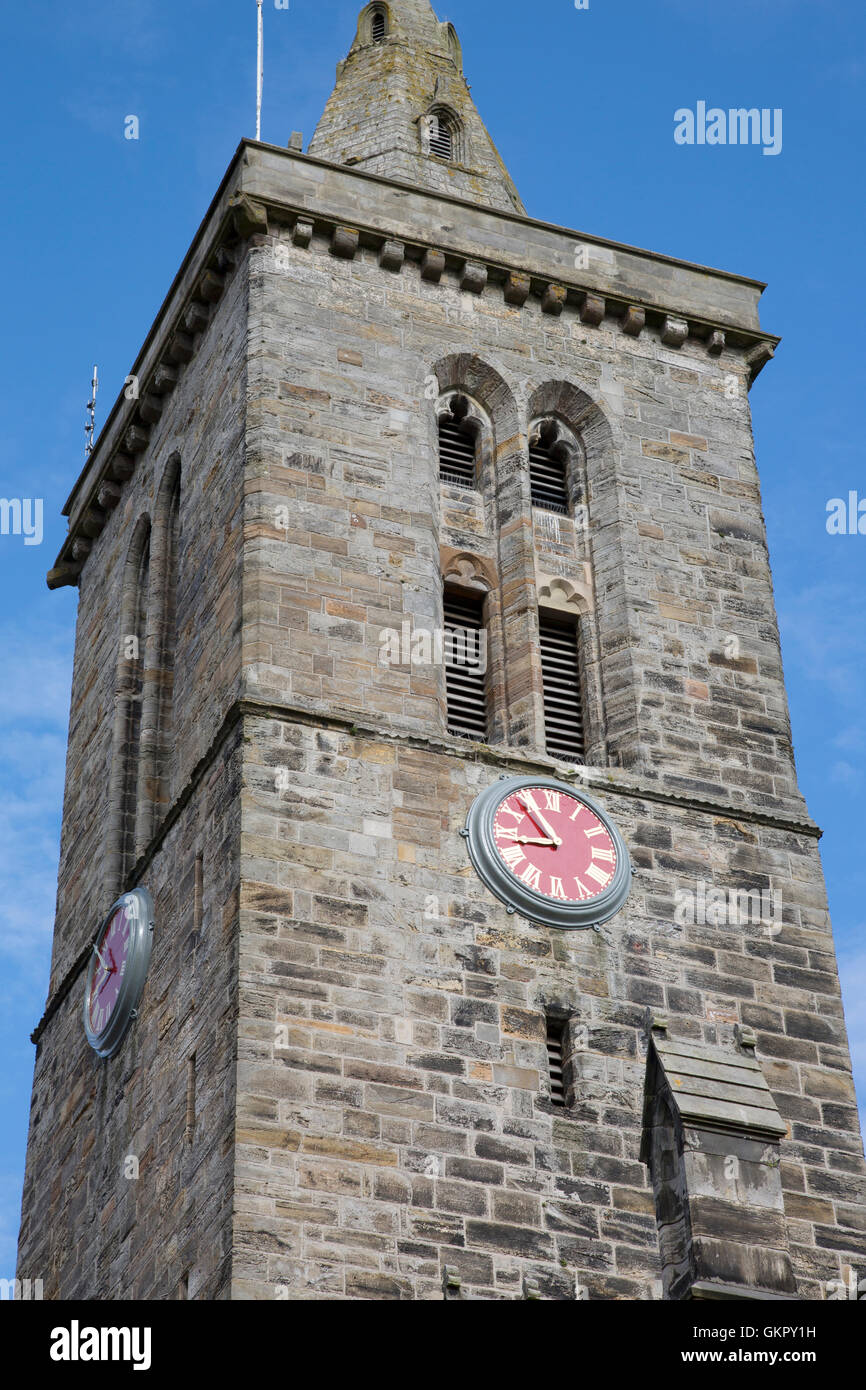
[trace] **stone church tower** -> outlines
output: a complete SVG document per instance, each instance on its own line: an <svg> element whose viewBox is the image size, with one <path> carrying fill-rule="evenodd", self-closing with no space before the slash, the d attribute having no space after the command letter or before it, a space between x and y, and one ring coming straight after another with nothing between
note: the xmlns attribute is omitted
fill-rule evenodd
<svg viewBox="0 0 866 1390"><path fill-rule="evenodd" d="M80 587L55 938L48 1003L39 1027L18 1271L61 1299L626 1299L855 1297L866 1272L866 1175L818 839L797 787L747 393L777 342L759 326L761 284L530 219L468 93L457 34L422 0L369 4L309 149L242 142L145 343L68 505L69 533L48 584ZM524 909L488 887L461 831L499 778L551 784L590 799L634 872L615 916L569 927ZM155 903L152 951L138 1008L114 1054L100 1058L85 1035L82 1014L101 924L120 895L140 887ZM560 850L546 818L516 846Z"/></svg>

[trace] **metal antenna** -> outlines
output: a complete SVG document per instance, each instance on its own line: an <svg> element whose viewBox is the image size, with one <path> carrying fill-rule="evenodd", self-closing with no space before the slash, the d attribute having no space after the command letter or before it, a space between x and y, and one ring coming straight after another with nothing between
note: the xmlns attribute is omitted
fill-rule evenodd
<svg viewBox="0 0 866 1390"><path fill-rule="evenodd" d="M85 454L88 460L93 451L94 445L95 413L96 399L98 391L98 369L94 364L91 388L91 397L86 408L89 414L89 420L85 427L85 432L87 439Z"/></svg>
<svg viewBox="0 0 866 1390"><path fill-rule="evenodd" d="M261 118L263 83L263 0L257 0L258 18L257 72L256 138L257 142L261 140Z"/></svg>

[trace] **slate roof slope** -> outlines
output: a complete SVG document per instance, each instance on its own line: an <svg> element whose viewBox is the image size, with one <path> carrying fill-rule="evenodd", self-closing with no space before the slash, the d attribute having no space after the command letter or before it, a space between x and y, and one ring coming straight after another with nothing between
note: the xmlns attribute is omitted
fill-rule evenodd
<svg viewBox="0 0 866 1390"><path fill-rule="evenodd" d="M651 1041L648 1068L655 1062L655 1078L651 1085L649 1069L644 1112L644 1147L648 1142L654 1096L661 1090L666 1091L682 1123L693 1127L728 1130L763 1138L778 1140L788 1132L757 1059L743 1050L731 1051L703 1044L654 1036Z"/></svg>

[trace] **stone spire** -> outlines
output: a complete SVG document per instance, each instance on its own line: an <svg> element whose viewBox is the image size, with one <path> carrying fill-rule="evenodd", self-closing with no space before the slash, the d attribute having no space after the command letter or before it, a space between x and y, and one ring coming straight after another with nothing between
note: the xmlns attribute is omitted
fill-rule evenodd
<svg viewBox="0 0 866 1390"><path fill-rule="evenodd" d="M341 163L510 212L526 213L522 202L476 108L463 74L461 47L453 25L438 20L428 0L391 0L367 5L361 13L355 40L346 59L338 65L336 84L309 148L310 154L335 163Z"/></svg>

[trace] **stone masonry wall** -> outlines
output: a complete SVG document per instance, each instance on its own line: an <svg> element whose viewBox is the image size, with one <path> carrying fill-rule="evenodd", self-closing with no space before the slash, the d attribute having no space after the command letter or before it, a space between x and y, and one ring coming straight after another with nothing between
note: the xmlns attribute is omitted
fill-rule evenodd
<svg viewBox="0 0 866 1390"><path fill-rule="evenodd" d="M186 1272L191 1296L216 1297L229 1280L234 1059L235 971L240 777L237 732L223 726L240 688L241 520L245 409L246 277L242 267L235 275L136 468L83 570L78 612L56 926L47 1018L37 1054L19 1254L24 1276L45 1279L46 1297L176 1297ZM182 481L174 702L174 804L145 856L140 876L156 897L156 940L139 1019L117 1057L99 1063L86 1042L82 1022L84 973L73 969L112 900L130 884L104 881L111 817L108 794L125 559L138 519L150 511L173 454L181 456ZM184 1144L188 1058L196 1052L199 1125L193 1145ZM193 922L196 854L202 855L201 928ZM140 1178L127 1179L122 1168L128 1155L140 1161Z"/></svg>
<svg viewBox="0 0 866 1390"><path fill-rule="evenodd" d="M584 434L589 482L589 539L601 651L600 678L609 762L633 768L672 790L804 814L798 795L743 363L733 351L714 362L700 344L666 349L653 334L627 339L616 321L588 327L570 312L551 319L534 300L515 310L493 288L481 295L461 293L452 277L427 284L413 263L396 275L379 269L372 251L339 261L318 237L305 252L281 234L252 251L250 397L244 666L261 695L300 698L315 709L373 713L408 731L444 730L443 671L377 665L383 627L441 627L441 546L473 550L497 568L506 647L502 655L513 685L529 693L510 700L514 743L540 749L540 658L535 613L538 570L580 577L558 535L531 523L526 434L539 407L551 408ZM495 475L487 484L496 506L466 529L437 480L436 390L468 383L493 422Z"/></svg>
<svg viewBox="0 0 866 1390"><path fill-rule="evenodd" d="M591 1299L659 1297L660 1266L652 1191L640 1151L648 1008L667 1015L672 1036L731 1046L736 1021L756 1029L759 1060L790 1132L781 1145L787 1231L800 1298L823 1299L827 1282L866 1259L866 1174L817 848L812 836L756 823L748 814L698 811L618 787L618 774L591 786L631 845L637 872L629 904L599 932L558 932L511 919L473 874L459 831L473 797L502 771L554 771L553 763L468 757L457 741L382 737L365 728L324 727L276 711L247 719L242 870L237 1181L233 1298L439 1299L444 1266L457 1267L470 1297L520 1298L525 1276L538 1279L544 1297L574 1299L576 1279ZM683 877L729 882L771 871L785 881L785 922L778 936L754 926L676 925L671 883ZM566 1112L550 1103L545 1048L544 1006L573 1010L580 1043L574 1058L577 1102Z"/></svg>
<svg viewBox="0 0 866 1390"><path fill-rule="evenodd" d="M150 969L137 1020L116 1057L101 1062L88 1045L83 1028L83 975L48 1024L36 1061L19 1250L19 1278L43 1279L46 1299L156 1299L228 1297L231 1273L231 1214L233 1197L237 976L238 849L242 755L237 725L185 811L171 830L145 876L156 905L156 927ZM196 1056L196 1099L192 1133L188 1133L187 1094L189 1058ZM194 878L196 853L203 853L203 890L200 921L196 923Z"/></svg>
<svg viewBox="0 0 866 1390"><path fill-rule="evenodd" d="M454 1265L477 1297L519 1297L528 1274L552 1297L574 1298L576 1277L592 1298L658 1296L659 1261L652 1197L639 1153L647 1006L667 1011L672 1035L730 1044L737 1021L758 1030L758 1055L791 1132L782 1147L787 1226L801 1297L818 1298L847 1262L863 1263L866 1178L820 861L796 782L742 361L735 352L711 362L701 343L670 350L649 334L626 339L618 323L586 326L571 312L552 319L535 300L515 311L496 290L465 294L450 276L428 285L412 263L389 273L363 245L353 260L334 258L324 238L302 251L280 232L251 250L249 443L245 524L244 657L248 699L242 861L238 1186L233 1297L439 1298L443 1266ZM621 826L639 872L629 905L598 934L553 933L509 919L471 872L459 832L472 797L499 772L538 768L574 776L542 755L536 618L538 572L578 578L577 538L532 522L525 455L532 417L552 410L582 435L589 485L589 527L608 765L586 779ZM381 629L440 625L442 557L466 550L495 569L514 716L506 744L474 753L445 734L442 669L380 665ZM437 482L436 392L462 385L491 420L494 472L469 520ZM677 925L674 894L701 881L728 889L776 889L784 902L782 929ZM543 1005L570 1008L586 1030L575 1109L564 1115L546 1099Z"/></svg>
<svg viewBox="0 0 866 1390"><path fill-rule="evenodd" d="M118 506L95 543L82 573L76 631L56 924L49 995L55 991L86 942L95 935L99 915L127 885L104 882L103 868L110 816L107 793L110 780L115 694L121 633L121 597L126 557L138 519L151 513L167 466L175 453L181 457L180 547L174 701L175 712L173 785L182 789L211 744L240 688L240 649L237 635L241 603L240 506L244 457L246 275L238 270L190 365L182 370L180 381Z"/></svg>

